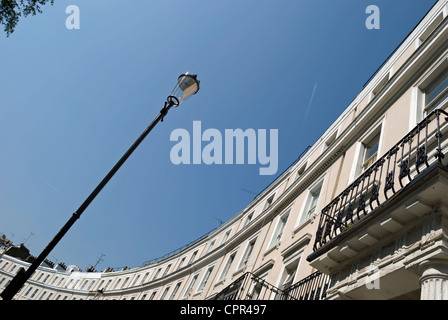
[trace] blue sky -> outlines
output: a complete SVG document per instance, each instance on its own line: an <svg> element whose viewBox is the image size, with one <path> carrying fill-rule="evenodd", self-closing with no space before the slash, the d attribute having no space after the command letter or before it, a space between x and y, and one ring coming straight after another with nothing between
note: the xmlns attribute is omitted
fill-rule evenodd
<svg viewBox="0 0 448 320"><path fill-rule="evenodd" d="M157 115L178 76L186 71L197 74L201 84L200 91L168 115L152 132L83 214L48 257L51 261L77 265L83 269L95 264L101 255L105 255L96 269L103 270L107 267L140 266L143 262L163 255L201 236L244 209L258 193L277 177L259 175L259 165L173 165L170 159L170 150L176 143L169 140L172 130L183 128L192 133L193 121L201 121L202 129L214 128L223 133L225 129L278 129L278 175L290 165L308 145L312 145L356 96L369 78L431 8L435 1L383 0L191 0L120 1L116 0L72 0L45 6L42 14L21 19L15 31L8 39L3 31L0 37L0 231L17 244L26 240L26 245L36 257L145 128ZM380 30L366 29L366 7L376 4L380 10ZM65 25L69 4L80 8L80 30L68 30Z"/></svg>

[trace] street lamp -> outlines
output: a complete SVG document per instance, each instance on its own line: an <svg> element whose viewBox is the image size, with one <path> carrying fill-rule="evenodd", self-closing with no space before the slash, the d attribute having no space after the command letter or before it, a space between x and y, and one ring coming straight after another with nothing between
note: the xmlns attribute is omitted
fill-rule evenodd
<svg viewBox="0 0 448 320"><path fill-rule="evenodd" d="M158 122L163 120L171 107L177 107L188 98L198 92L199 88L199 82L196 75L191 75L187 73L180 75L175 86L166 101L159 114L122 157L75 212L42 252L26 270L22 267L0 295L5 300L11 300L14 296L31 276L38 267L44 260L65 234L100 192L108 182L124 163L138 146L155 126Z"/></svg>

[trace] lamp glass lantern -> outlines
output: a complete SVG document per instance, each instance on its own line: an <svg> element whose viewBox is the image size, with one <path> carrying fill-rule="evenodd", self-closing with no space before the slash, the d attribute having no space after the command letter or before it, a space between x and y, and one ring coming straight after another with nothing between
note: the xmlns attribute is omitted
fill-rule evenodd
<svg viewBox="0 0 448 320"><path fill-rule="evenodd" d="M197 79L197 75L191 75L187 72L184 74L180 75L175 86L171 92L170 96L176 98L178 102L177 106L191 96L195 94L199 91L199 85L200 81Z"/></svg>

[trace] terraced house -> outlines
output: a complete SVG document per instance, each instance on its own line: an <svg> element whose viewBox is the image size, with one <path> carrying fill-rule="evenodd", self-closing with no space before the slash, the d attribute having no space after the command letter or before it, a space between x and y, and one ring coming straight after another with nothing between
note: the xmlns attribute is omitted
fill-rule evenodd
<svg viewBox="0 0 448 320"><path fill-rule="evenodd" d="M357 96L314 145L309 148L282 174L242 211L207 235L164 258L155 260L136 268L84 272L73 266L55 265L48 261L40 266L14 299L134 299L138 300L203 299L448 299L448 79L448 0L439 0L384 63ZM4 288L20 267L26 268L32 259L23 246L15 247L4 239L0 265L0 289Z"/></svg>

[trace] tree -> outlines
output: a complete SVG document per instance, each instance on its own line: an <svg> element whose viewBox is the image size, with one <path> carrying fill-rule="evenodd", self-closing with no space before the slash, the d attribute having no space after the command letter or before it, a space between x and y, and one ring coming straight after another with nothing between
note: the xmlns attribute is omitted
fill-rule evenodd
<svg viewBox="0 0 448 320"><path fill-rule="evenodd" d="M41 8L44 5L49 1L53 6L54 0L1 0L0 5L0 24L4 25L4 31L6 32L7 38L13 32L21 16L27 17L29 15L36 15L36 13L42 13Z"/></svg>

